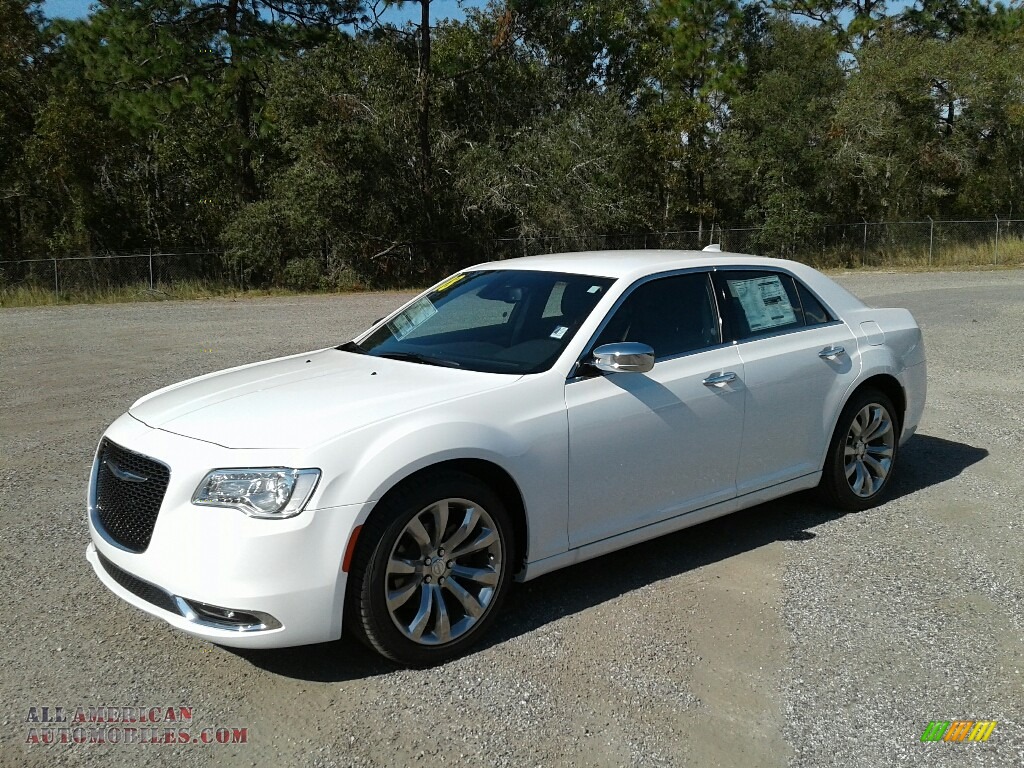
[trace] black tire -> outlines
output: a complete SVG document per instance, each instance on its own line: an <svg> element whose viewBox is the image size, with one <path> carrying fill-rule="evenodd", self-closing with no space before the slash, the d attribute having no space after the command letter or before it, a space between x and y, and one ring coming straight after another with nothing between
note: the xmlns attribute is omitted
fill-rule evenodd
<svg viewBox="0 0 1024 768"><path fill-rule="evenodd" d="M497 614L511 582L515 547L513 526L502 501L489 486L470 474L448 471L420 480L407 481L383 498L362 528L350 568L346 600L346 626L366 644L391 660L412 667L432 666L462 655L484 635ZM446 542L454 542L450 552L443 549ZM443 530L437 530L444 513ZM394 602L388 606L389 590Z"/></svg>
<svg viewBox="0 0 1024 768"><path fill-rule="evenodd" d="M862 511L880 503L890 485L897 466L901 420L890 399L882 392L870 388L856 391L842 411L828 449L819 488L821 494L826 503L845 510ZM863 434L865 422L870 426L876 414L881 415L883 421L875 431L880 434L866 441L857 432L858 426ZM888 431L884 433L884 424L888 424Z"/></svg>

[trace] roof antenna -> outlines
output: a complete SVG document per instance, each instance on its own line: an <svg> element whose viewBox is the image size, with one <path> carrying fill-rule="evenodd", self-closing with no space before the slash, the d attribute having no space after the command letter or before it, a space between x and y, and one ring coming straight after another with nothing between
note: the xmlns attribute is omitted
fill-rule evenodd
<svg viewBox="0 0 1024 768"><path fill-rule="evenodd" d="M721 243L712 243L702 249L703 252L721 252Z"/></svg>

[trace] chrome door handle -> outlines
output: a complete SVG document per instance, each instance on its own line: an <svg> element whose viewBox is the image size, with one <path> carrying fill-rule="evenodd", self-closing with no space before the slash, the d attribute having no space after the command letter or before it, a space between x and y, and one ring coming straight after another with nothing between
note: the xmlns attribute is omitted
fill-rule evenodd
<svg viewBox="0 0 1024 768"><path fill-rule="evenodd" d="M734 372L725 372L717 374L711 375L704 379L702 383L706 386L713 387L720 387L736 380L737 376Z"/></svg>
<svg viewBox="0 0 1024 768"><path fill-rule="evenodd" d="M824 359L831 360L835 360L840 355L845 354L845 349L843 346L835 345L830 345L818 352L818 356Z"/></svg>

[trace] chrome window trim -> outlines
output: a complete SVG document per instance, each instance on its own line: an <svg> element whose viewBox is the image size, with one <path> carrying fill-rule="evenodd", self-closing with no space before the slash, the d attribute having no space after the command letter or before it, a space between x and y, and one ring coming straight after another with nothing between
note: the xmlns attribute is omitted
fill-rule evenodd
<svg viewBox="0 0 1024 768"><path fill-rule="evenodd" d="M711 346L701 348L661 358L656 358L655 364L656 366L664 362L671 362L676 360L738 345L735 341L730 341ZM575 374L566 379L566 383L572 383L578 381L588 380L596 376L581 376Z"/></svg>
<svg viewBox="0 0 1024 768"><path fill-rule="evenodd" d="M846 325L842 320L834 320L827 323L820 323L808 326L808 325L776 331L771 331L752 336L742 339L733 339L729 343L737 346L766 339L774 338L808 331L826 327Z"/></svg>
<svg viewBox="0 0 1024 768"><path fill-rule="evenodd" d="M722 348L744 344L825 327L847 325L822 297L788 268L774 266L768 267L745 263L683 268L644 276L629 286L611 307L575 362L566 378L566 383L588 380L592 376L580 376L577 372L594 348L596 341L614 315L634 290L646 283L654 280L701 272L705 273L712 284L713 309L717 314L719 335L722 340L720 344L706 347L662 358L656 358L655 364ZM768 331L741 339L733 338L727 340L724 331L724 320L715 285L715 273L744 272L773 272L786 275L814 297L833 320L826 322L775 331ZM801 304L801 316L806 318Z"/></svg>

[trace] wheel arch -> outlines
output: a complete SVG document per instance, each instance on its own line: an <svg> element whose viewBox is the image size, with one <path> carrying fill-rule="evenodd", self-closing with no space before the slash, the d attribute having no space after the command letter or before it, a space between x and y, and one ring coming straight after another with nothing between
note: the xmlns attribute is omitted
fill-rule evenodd
<svg viewBox="0 0 1024 768"><path fill-rule="evenodd" d="M882 396L891 403L894 435L892 451L896 450L906 416L907 398L903 386L897 377L889 373L880 372L867 377L852 388L845 399L833 427L833 431L825 452L819 484L819 492L826 503L848 511L863 511L878 503L892 475L892 465L885 471L879 488L874 489L874 480L867 496L863 496L858 489L849 487L849 465L846 465L843 453L848 421L842 421L844 431L840 431L840 422L845 412L860 398L855 407L860 408L862 403L870 403L874 397Z"/></svg>
<svg viewBox="0 0 1024 768"><path fill-rule="evenodd" d="M859 393L867 389L874 389L882 392L891 400L897 412L898 426L897 434L901 434L906 415L907 401L906 394L900 381L894 374L886 372L876 372L851 387L834 412L831 419L831 428L826 436L826 441L821 454L820 465L823 469L828 456L828 448L838 426L839 420L848 403Z"/></svg>
<svg viewBox="0 0 1024 768"><path fill-rule="evenodd" d="M901 383L894 375L886 373L880 373L871 376L859 383L850 393L846 399L846 403L858 393L866 389L877 389L887 396L896 408L900 428L897 432L897 438L902 428L906 416L907 400L906 394Z"/></svg>
<svg viewBox="0 0 1024 768"><path fill-rule="evenodd" d="M414 484L429 475L445 471L459 472L473 476L493 489L505 503L509 515L512 520L515 548L512 561L515 565L514 575L519 573L524 569L528 550L528 537L529 531L523 494L518 484L505 468L489 460L477 458L454 458L439 461L417 469L394 482L375 504L367 518L373 517L384 501L404 486Z"/></svg>

